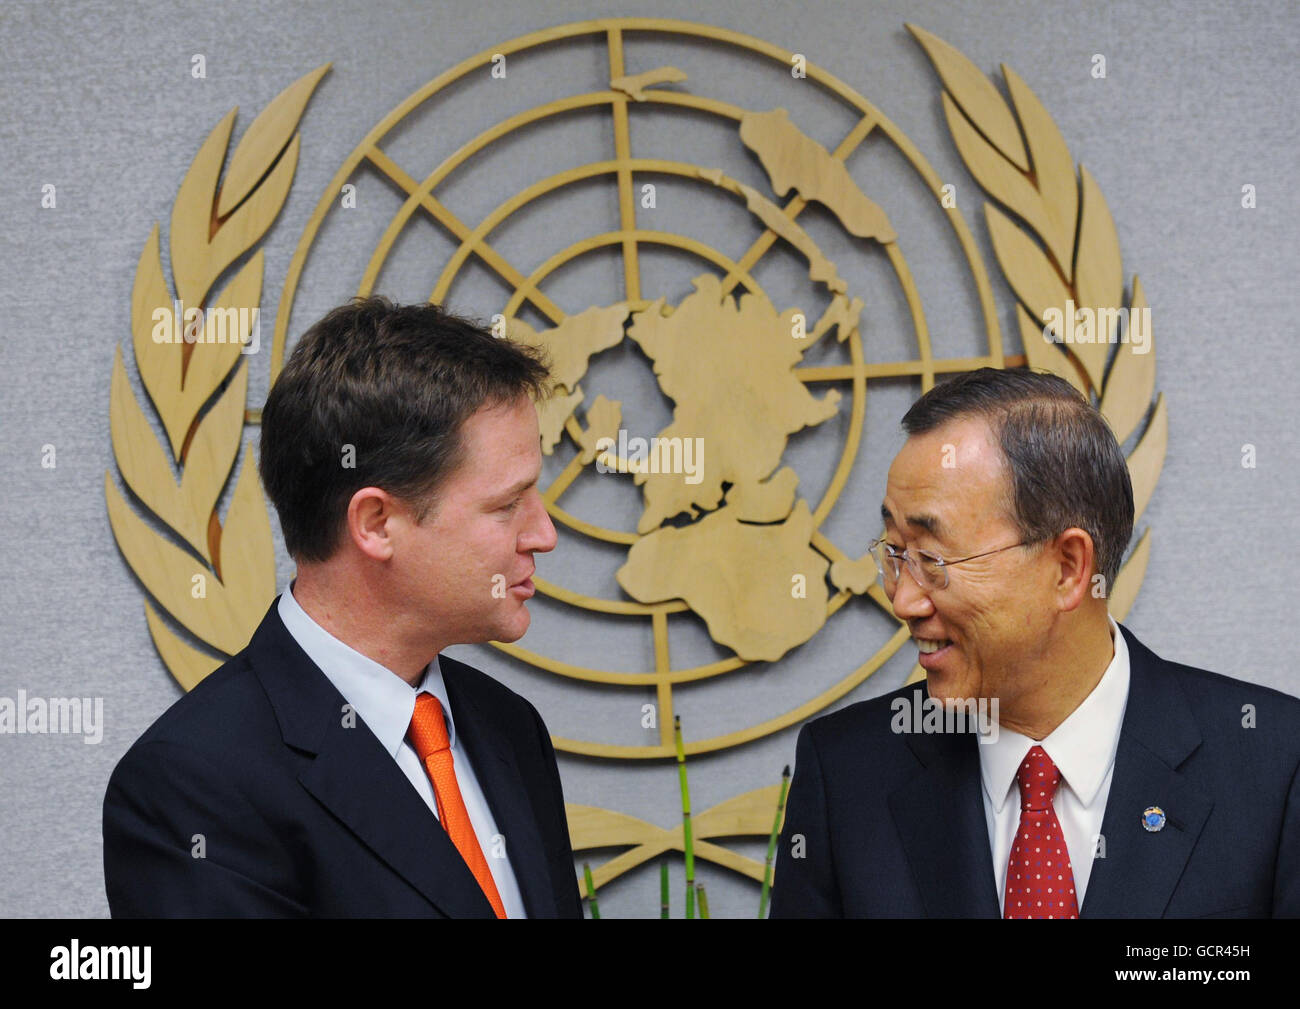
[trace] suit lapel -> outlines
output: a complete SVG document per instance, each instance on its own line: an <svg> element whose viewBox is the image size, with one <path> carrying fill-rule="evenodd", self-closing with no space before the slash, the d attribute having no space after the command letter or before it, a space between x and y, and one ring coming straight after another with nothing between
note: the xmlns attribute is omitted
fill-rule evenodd
<svg viewBox="0 0 1300 1009"><path fill-rule="evenodd" d="M906 741L923 767L916 776L890 795L889 804L928 917L964 918L1000 916L987 829L983 808L976 737L972 734L939 734L909 734Z"/></svg>
<svg viewBox="0 0 1300 1009"><path fill-rule="evenodd" d="M442 655L440 662L456 726L458 741L465 747L498 829L506 843L506 852L520 889L529 918L557 917L558 913L542 841L533 813L533 807L516 760L514 747L496 719L489 717L489 706L480 702L471 679L461 672L461 663Z"/></svg>
<svg viewBox="0 0 1300 1009"><path fill-rule="evenodd" d="M301 783L365 845L447 916L454 917L495 917L474 877L444 831L397 764L359 717L353 727L344 727L344 698L292 638L278 615L278 598L250 642L250 660L276 713L285 744L314 757L298 777Z"/></svg>
<svg viewBox="0 0 1300 1009"><path fill-rule="evenodd" d="M1160 917L1164 913L1214 802L1194 787L1177 769L1200 745L1201 735L1176 679L1176 673L1121 625L1130 653L1130 686L1102 828L1105 857L1095 859L1080 917ZM1142 824L1142 813L1150 806L1159 806L1166 814L1166 824L1160 831L1148 831Z"/></svg>

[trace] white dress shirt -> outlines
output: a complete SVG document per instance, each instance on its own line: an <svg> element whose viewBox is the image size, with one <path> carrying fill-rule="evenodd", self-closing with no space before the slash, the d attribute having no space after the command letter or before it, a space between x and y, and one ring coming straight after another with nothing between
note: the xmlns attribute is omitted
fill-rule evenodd
<svg viewBox="0 0 1300 1009"><path fill-rule="evenodd" d="M418 688L413 688L400 676L334 637L311 618L293 596L292 585L281 595L278 612L290 634L344 697L393 758L436 818L437 804L433 786L417 754L406 738L418 694L425 691L437 698L443 709L457 781L471 822L501 898L507 918L526 918L521 892L505 846L465 748L461 746L437 655L428 666Z"/></svg>
<svg viewBox="0 0 1300 1009"><path fill-rule="evenodd" d="M1052 804L1067 845L1078 905L1082 909L1105 810L1129 687L1130 671L1127 644L1115 620L1107 616L1115 653L1097 685L1062 723L1040 742L1001 727L997 741L979 747L983 800L1000 908L1005 898L1005 877L1021 813L1016 773L1031 747L1039 744L1060 770L1061 780Z"/></svg>

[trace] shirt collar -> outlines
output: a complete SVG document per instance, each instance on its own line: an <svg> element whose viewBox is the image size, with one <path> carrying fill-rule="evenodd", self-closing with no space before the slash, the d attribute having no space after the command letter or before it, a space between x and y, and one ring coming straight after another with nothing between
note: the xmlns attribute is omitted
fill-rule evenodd
<svg viewBox="0 0 1300 1009"><path fill-rule="evenodd" d="M414 688L393 671L364 655L329 633L307 614L293 595L292 584L280 596L278 612L286 628L307 655L335 686L389 753L395 758L407 734L418 694L427 691L438 699L443 709L450 747L456 744L455 726L438 656L428 664L418 687Z"/></svg>
<svg viewBox="0 0 1300 1009"><path fill-rule="evenodd" d="M1001 729L997 741L979 746L982 781L994 808L999 814L1012 793L1017 771L1031 747L1039 744L1059 769L1063 780L1086 807L1095 799L1114 761L1128 693L1130 671L1127 644L1117 622L1107 614L1115 653L1099 682L1072 713L1047 737L1037 742L1017 732Z"/></svg>

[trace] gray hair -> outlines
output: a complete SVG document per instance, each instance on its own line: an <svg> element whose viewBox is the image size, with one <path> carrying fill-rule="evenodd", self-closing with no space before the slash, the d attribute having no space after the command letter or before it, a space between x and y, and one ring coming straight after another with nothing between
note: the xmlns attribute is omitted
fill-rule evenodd
<svg viewBox="0 0 1300 1009"><path fill-rule="evenodd" d="M976 416L985 419L1003 455L1009 475L1008 515L1026 544L1047 541L1072 526L1086 530L1093 540L1097 570L1104 577L1107 596L1113 587L1134 526L1134 502L1130 476L1123 452L1100 412L1070 384L1056 375L1020 370L1000 370L984 367L935 386L913 404L901 421L908 436L929 432L952 420Z"/></svg>

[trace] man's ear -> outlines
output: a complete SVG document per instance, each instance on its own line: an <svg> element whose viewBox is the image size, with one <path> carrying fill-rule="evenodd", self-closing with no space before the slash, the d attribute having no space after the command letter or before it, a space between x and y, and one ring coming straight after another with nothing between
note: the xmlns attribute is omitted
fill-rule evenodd
<svg viewBox="0 0 1300 1009"><path fill-rule="evenodd" d="M348 537L358 550L368 557L378 560L390 559L394 551L394 525L402 520L399 514L400 504L392 495L378 487L365 487L355 492L349 502L347 513L347 525Z"/></svg>
<svg viewBox="0 0 1300 1009"><path fill-rule="evenodd" d="M1079 527L1071 527L1054 538L1050 547L1057 565L1057 579L1054 587L1059 609L1063 612L1073 611L1087 599L1092 588L1092 574L1095 550L1091 535Z"/></svg>

